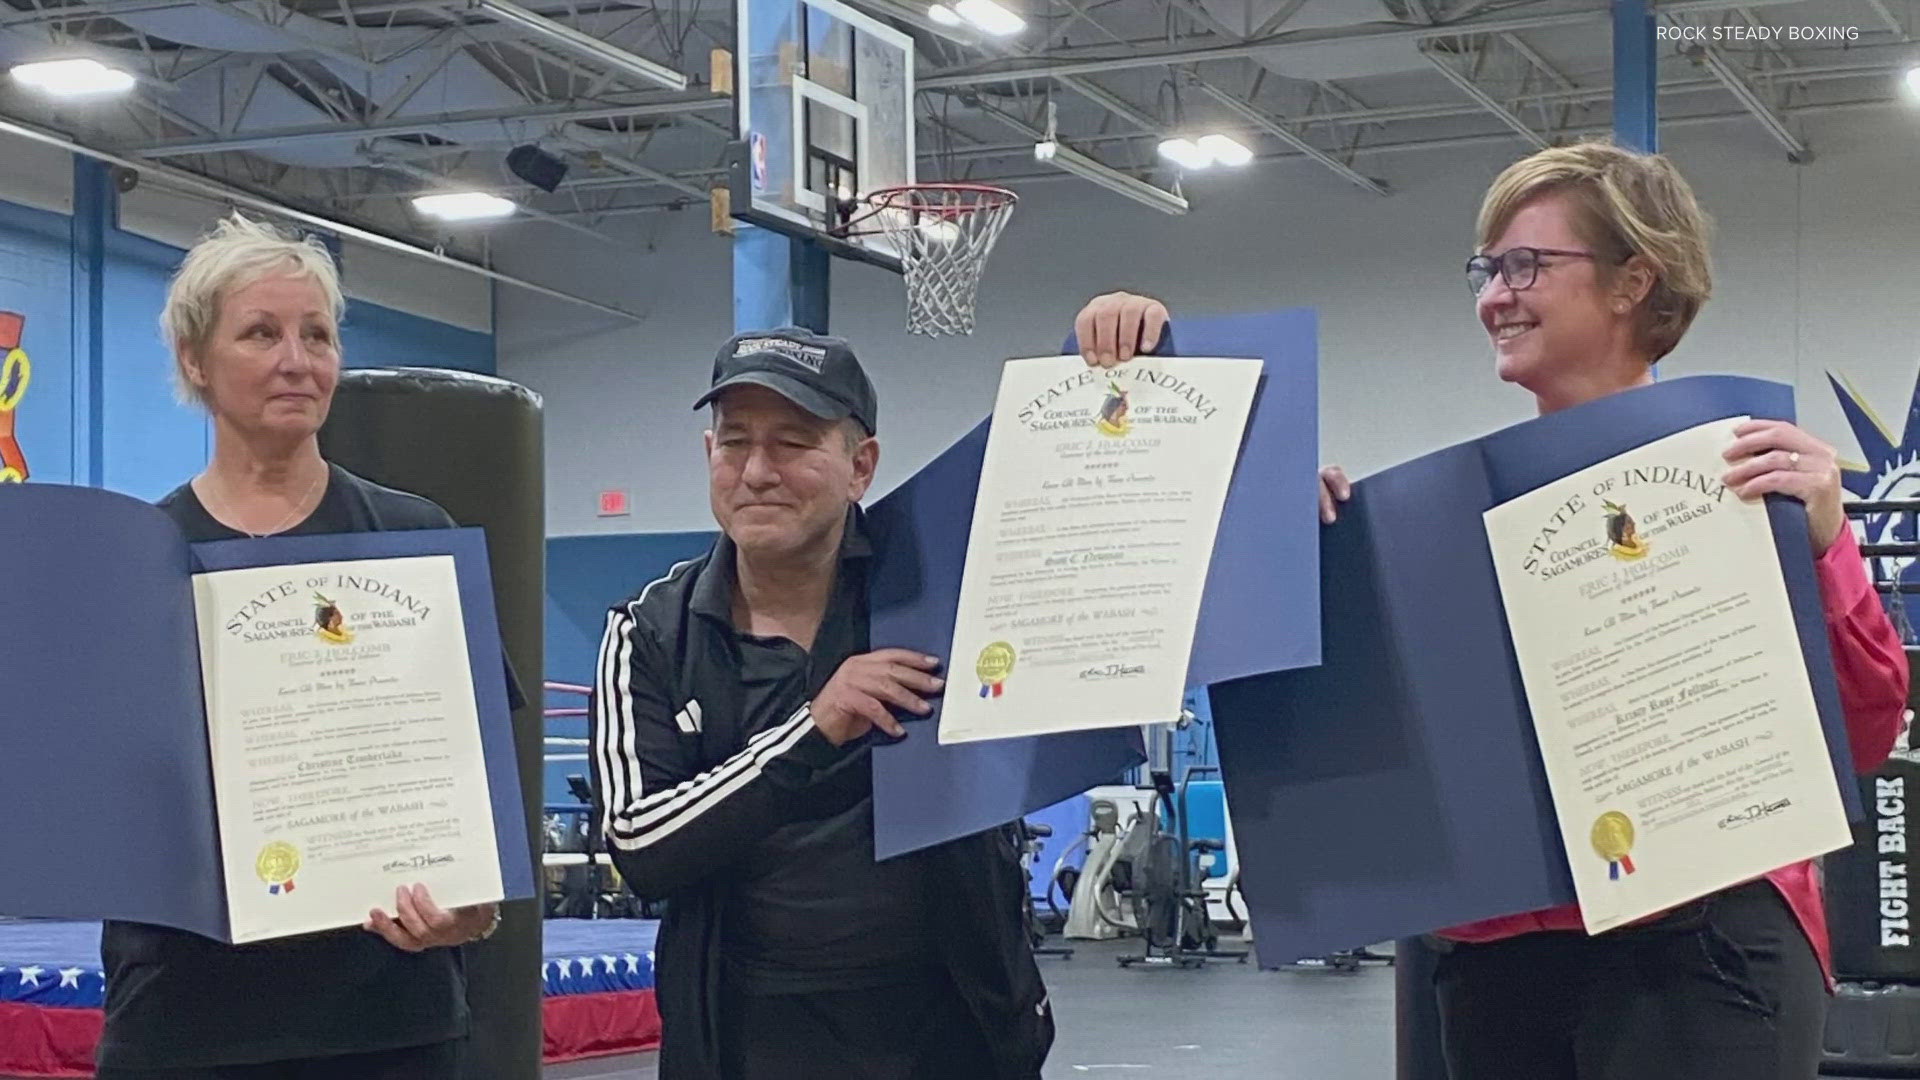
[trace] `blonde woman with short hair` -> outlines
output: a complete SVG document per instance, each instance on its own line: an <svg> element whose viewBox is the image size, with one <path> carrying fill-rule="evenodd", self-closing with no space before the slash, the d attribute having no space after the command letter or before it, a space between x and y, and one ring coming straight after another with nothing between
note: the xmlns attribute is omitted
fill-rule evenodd
<svg viewBox="0 0 1920 1080"><path fill-rule="evenodd" d="M98 1049L100 1080L454 1080L469 1021L461 963L454 947L486 935L497 922L497 904L444 911L418 885L397 890L393 912L372 911L365 926L252 945L230 945L172 928L112 921L103 926L102 953L107 979L104 1031ZM160 326L172 351L181 399L204 410L212 423L213 451L206 469L158 503L191 541L453 526L445 511L426 499L375 485L323 460L316 437L329 412L341 369L339 323L345 306L335 264L326 249L235 214L188 252L170 288Z"/></svg>

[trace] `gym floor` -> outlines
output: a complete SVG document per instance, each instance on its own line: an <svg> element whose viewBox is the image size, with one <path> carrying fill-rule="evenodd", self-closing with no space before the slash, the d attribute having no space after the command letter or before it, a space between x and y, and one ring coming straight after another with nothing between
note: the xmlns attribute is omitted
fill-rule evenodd
<svg viewBox="0 0 1920 1080"><path fill-rule="evenodd" d="M1059 1032L1045 1075L1048 1080L1137 1080L1210 1076L1264 1080L1391 1080L1393 1076L1393 971L1370 963L1356 975L1319 971L1260 972L1249 963L1216 962L1201 970L1119 968L1114 959L1128 950L1120 943L1078 943L1072 959L1040 959L1053 995ZM546 1080L656 1080L652 1054L581 1062L546 1069Z"/></svg>
<svg viewBox="0 0 1920 1080"><path fill-rule="evenodd" d="M1217 961L1200 970L1120 968L1114 959L1128 950L1124 943L1078 943L1072 959L1041 958L1055 1006L1060 1031L1045 1074L1048 1080L1098 1080L1104 1074L1119 1080L1212 1076L1269 1080L1393 1080L1393 972L1385 966L1368 965L1355 975L1320 971L1260 972L1251 965ZM656 1080L651 1054L575 1062L546 1069L545 1080Z"/></svg>
<svg viewBox="0 0 1920 1080"><path fill-rule="evenodd" d="M1048 1080L1109 1075L1121 1080L1208 1076L1260 1078L1264 1080L1391 1080L1393 1069L1392 1011L1393 975L1389 967L1370 965L1355 975L1326 972L1260 972L1251 965L1218 960L1199 970L1120 968L1116 962L1128 943L1079 943L1072 959L1041 957L1056 1012L1058 1034L1046 1073ZM655 1080L651 1055L572 1063L546 1069L547 1080ZM1231 933L1221 947L1235 947Z"/></svg>

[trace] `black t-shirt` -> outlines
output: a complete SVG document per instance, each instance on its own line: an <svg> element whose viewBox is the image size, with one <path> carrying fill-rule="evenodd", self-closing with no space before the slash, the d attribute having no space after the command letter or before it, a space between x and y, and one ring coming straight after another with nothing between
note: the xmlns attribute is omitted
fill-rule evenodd
<svg viewBox="0 0 1920 1080"><path fill-rule="evenodd" d="M918 854L875 862L870 749L853 751L805 795L802 815L761 838L732 870L725 917L723 953L729 985L745 993L806 993L918 982L937 961L925 894L928 879ZM740 685L745 690L746 737L783 723L802 702L812 699L847 658L869 651L864 578L869 547L854 524L843 544L834 590L810 653L793 641L732 631ZM733 567L732 544L723 540L704 572L717 575L730 598Z"/></svg>
<svg viewBox="0 0 1920 1080"><path fill-rule="evenodd" d="M102 1066L131 1069L189 1068L260 1063L419 1046L465 1036L469 1021L459 950L443 947L410 954L357 927L243 946L225 944L184 931L145 924L108 921L103 928L101 948L106 974L105 1028L98 1055ZM285 535L447 528L455 524L444 510L427 499L376 485L331 465L328 487L312 514ZM242 537L215 520L185 484L158 502L193 543Z"/></svg>

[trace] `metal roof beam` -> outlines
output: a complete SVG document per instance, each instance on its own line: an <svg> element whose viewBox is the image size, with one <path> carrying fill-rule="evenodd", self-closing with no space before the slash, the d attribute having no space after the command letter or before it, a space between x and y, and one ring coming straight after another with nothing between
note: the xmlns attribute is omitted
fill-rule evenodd
<svg viewBox="0 0 1920 1080"><path fill-rule="evenodd" d="M1423 43L1420 49L1421 54L1441 75L1480 105L1482 109L1498 119L1538 150L1549 145L1548 140L1529 126L1511 108L1499 101L1447 58L1440 55L1432 43ZM1477 49L1473 51L1477 57L1483 54L1483 50ZM1460 44L1466 46L1463 39Z"/></svg>
<svg viewBox="0 0 1920 1080"><path fill-rule="evenodd" d="M1390 24L1371 24L1363 29L1346 28L1265 35L1234 44L1142 49L1118 56L1099 49L1055 53L1032 64L942 72L916 80L916 87L926 89L964 87L1031 78L1046 78L1271 55L1335 44L1417 43L1439 37L1463 34L1514 32L1603 21L1610 17L1605 5L1591 9L1538 15L1476 19L1412 28ZM1685 13L1743 7L1779 6L1803 0L1680 0L1662 7L1662 12Z"/></svg>
<svg viewBox="0 0 1920 1080"><path fill-rule="evenodd" d="M697 96L635 104L587 106L568 104L459 112L391 119L351 127L334 124L303 125L243 134L230 138L199 140L170 140L124 148L128 154L150 158L256 149L308 142L350 140L430 134L456 124L520 122L569 122L627 117L662 116L730 107L732 98L704 93Z"/></svg>
<svg viewBox="0 0 1920 1080"><path fill-rule="evenodd" d="M1234 113L1350 182L1374 194L1384 196L1391 192L1378 181L1360 174L1348 165L1314 146L1290 129L1280 120L1267 114L1246 101L1194 76L1192 84Z"/></svg>

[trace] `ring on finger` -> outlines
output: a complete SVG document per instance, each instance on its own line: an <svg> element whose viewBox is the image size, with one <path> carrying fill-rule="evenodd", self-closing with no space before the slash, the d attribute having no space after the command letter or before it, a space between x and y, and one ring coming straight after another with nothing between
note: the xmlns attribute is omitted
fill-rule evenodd
<svg viewBox="0 0 1920 1080"><path fill-rule="evenodd" d="M1797 471L1801 456L1800 452L1793 451L1788 454L1789 468Z"/></svg>

